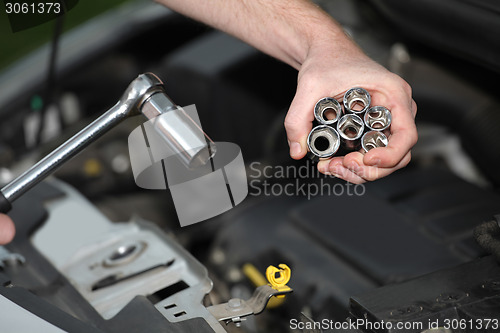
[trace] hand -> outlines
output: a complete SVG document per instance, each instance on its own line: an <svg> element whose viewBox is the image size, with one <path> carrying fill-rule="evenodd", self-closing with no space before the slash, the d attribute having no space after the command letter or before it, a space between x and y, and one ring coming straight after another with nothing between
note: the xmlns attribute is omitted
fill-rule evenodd
<svg viewBox="0 0 500 333"><path fill-rule="evenodd" d="M370 92L373 106L378 105L387 107L392 113L391 133L387 147L373 149L364 155L359 152L352 152L342 157L335 157L319 162L317 166L319 171L325 174L332 174L338 177L357 184L378 179L384 177L408 164L411 158L410 150L417 141L417 132L414 120L417 109L416 105L411 96L411 88L403 79L387 70L369 58L356 46L349 41L341 48L337 47L332 48L330 43L325 43L323 47L317 47L309 52L299 71L297 92L285 119L285 126L290 147L290 154L293 159L302 159L307 153L306 140L314 119L313 108L316 102L323 97L333 97L340 96L349 89L355 87L362 87Z"/></svg>
<svg viewBox="0 0 500 333"><path fill-rule="evenodd" d="M11 218L8 216L4 214L0 214L0 245L3 245L8 243L11 242L15 235L15 227L13 222Z"/></svg>

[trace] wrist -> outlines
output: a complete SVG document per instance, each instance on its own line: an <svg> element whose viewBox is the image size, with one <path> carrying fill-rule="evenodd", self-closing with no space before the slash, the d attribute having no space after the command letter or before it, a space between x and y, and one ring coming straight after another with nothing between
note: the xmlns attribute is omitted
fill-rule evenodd
<svg viewBox="0 0 500 333"><path fill-rule="evenodd" d="M307 43L306 42L307 47L299 62L300 62L301 67L308 58L327 58L331 59L352 58L367 57L358 45L347 35L342 27L331 18L328 14L324 13L324 17L316 20L316 25L312 25L308 27L306 35Z"/></svg>

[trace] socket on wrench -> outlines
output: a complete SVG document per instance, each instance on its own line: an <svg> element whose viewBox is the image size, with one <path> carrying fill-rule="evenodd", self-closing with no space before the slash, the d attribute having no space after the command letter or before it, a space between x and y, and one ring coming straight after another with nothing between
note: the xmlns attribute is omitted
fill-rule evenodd
<svg viewBox="0 0 500 333"><path fill-rule="evenodd" d="M307 139L307 143L309 150L315 159L329 158L335 154L339 148L340 144L340 140L339 135L336 130L329 126L325 125L320 125L313 128L309 134Z"/></svg>
<svg viewBox="0 0 500 333"><path fill-rule="evenodd" d="M314 108L314 112L315 118L320 124L327 125L331 125L338 121L338 120L342 115L342 108L340 104L336 99L330 97L326 97L319 100L316 104Z"/></svg>
<svg viewBox="0 0 500 333"><path fill-rule="evenodd" d="M383 131L389 128L391 124L392 120L392 115L390 111L386 107L380 106L375 106L368 109L368 110L364 116L364 120L365 124L370 130L379 131Z"/></svg>
<svg viewBox="0 0 500 333"><path fill-rule="evenodd" d="M343 100L344 109L345 113L361 114L365 112L370 107L371 101L371 97L368 91L364 89L359 87L349 89L344 95Z"/></svg>
<svg viewBox="0 0 500 333"><path fill-rule="evenodd" d="M364 151L367 152L372 149L382 147L386 147L388 143L388 140L386 136L383 132L377 131L372 131L374 130L366 132L362 137L361 140L361 145Z"/></svg>
<svg viewBox="0 0 500 333"><path fill-rule="evenodd" d="M364 128L364 124L362 119L358 116L354 114L346 114L338 121L337 126L337 131L340 136L342 142L344 147L350 150L358 150L360 146L360 139L363 134Z"/></svg>
<svg viewBox="0 0 500 333"><path fill-rule="evenodd" d="M215 145L210 139L185 112L175 112L176 116L162 119L161 115L169 115L169 111L177 110L178 106L169 99L164 90L162 81L155 74L147 73L138 76L128 87L118 102L110 109L93 122L57 148L25 172L2 188L0 195L0 211L5 213L11 209L11 203L89 145L122 121L131 116L142 114L149 119L159 119L155 126L171 149L178 154L182 161L189 167L195 167L208 161L215 153Z"/></svg>

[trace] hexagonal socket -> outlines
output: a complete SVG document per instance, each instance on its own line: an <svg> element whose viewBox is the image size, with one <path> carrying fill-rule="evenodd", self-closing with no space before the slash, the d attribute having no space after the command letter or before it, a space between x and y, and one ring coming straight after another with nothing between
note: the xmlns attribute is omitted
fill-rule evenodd
<svg viewBox="0 0 500 333"><path fill-rule="evenodd" d="M354 114L347 114L341 117L337 123L337 131L345 148L351 150L355 150L359 149L360 143L360 139L363 134L364 128L364 124L362 119L358 116Z"/></svg>
<svg viewBox="0 0 500 333"><path fill-rule="evenodd" d="M363 136L361 140L361 144L364 151L367 152L372 149L382 147L386 147L388 143L388 140L386 136L383 132L377 131L367 131Z"/></svg>
<svg viewBox="0 0 500 333"><path fill-rule="evenodd" d="M328 158L334 155L338 151L340 144L340 140L339 135L335 129L329 126L325 125L320 125L313 128L309 134L307 139L307 143L309 150L312 154L318 158Z"/></svg>
<svg viewBox="0 0 500 333"><path fill-rule="evenodd" d="M315 118L320 124L327 125L331 125L338 121L338 119L342 116L343 110L342 112L342 107L339 102L335 99L330 97L326 97L321 99L315 104L314 111Z"/></svg>
<svg viewBox="0 0 500 333"><path fill-rule="evenodd" d="M364 89L359 87L355 87L348 90L344 95L343 99L344 109L345 113L361 114L365 112L370 107L371 101L371 97L368 91Z"/></svg>
<svg viewBox="0 0 500 333"><path fill-rule="evenodd" d="M386 107L380 106L375 106L368 109L368 110L364 116L364 120L366 127L371 130L378 131L383 131L389 128L391 124L392 120L392 115L390 111Z"/></svg>

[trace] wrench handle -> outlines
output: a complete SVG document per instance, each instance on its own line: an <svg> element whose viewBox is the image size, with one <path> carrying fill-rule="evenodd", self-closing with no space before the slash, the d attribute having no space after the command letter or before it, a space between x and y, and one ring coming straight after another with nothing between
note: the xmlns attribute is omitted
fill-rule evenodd
<svg viewBox="0 0 500 333"><path fill-rule="evenodd" d="M5 214L9 212L11 210L12 206L10 202L4 195L1 191L0 193L0 213L4 213Z"/></svg>

